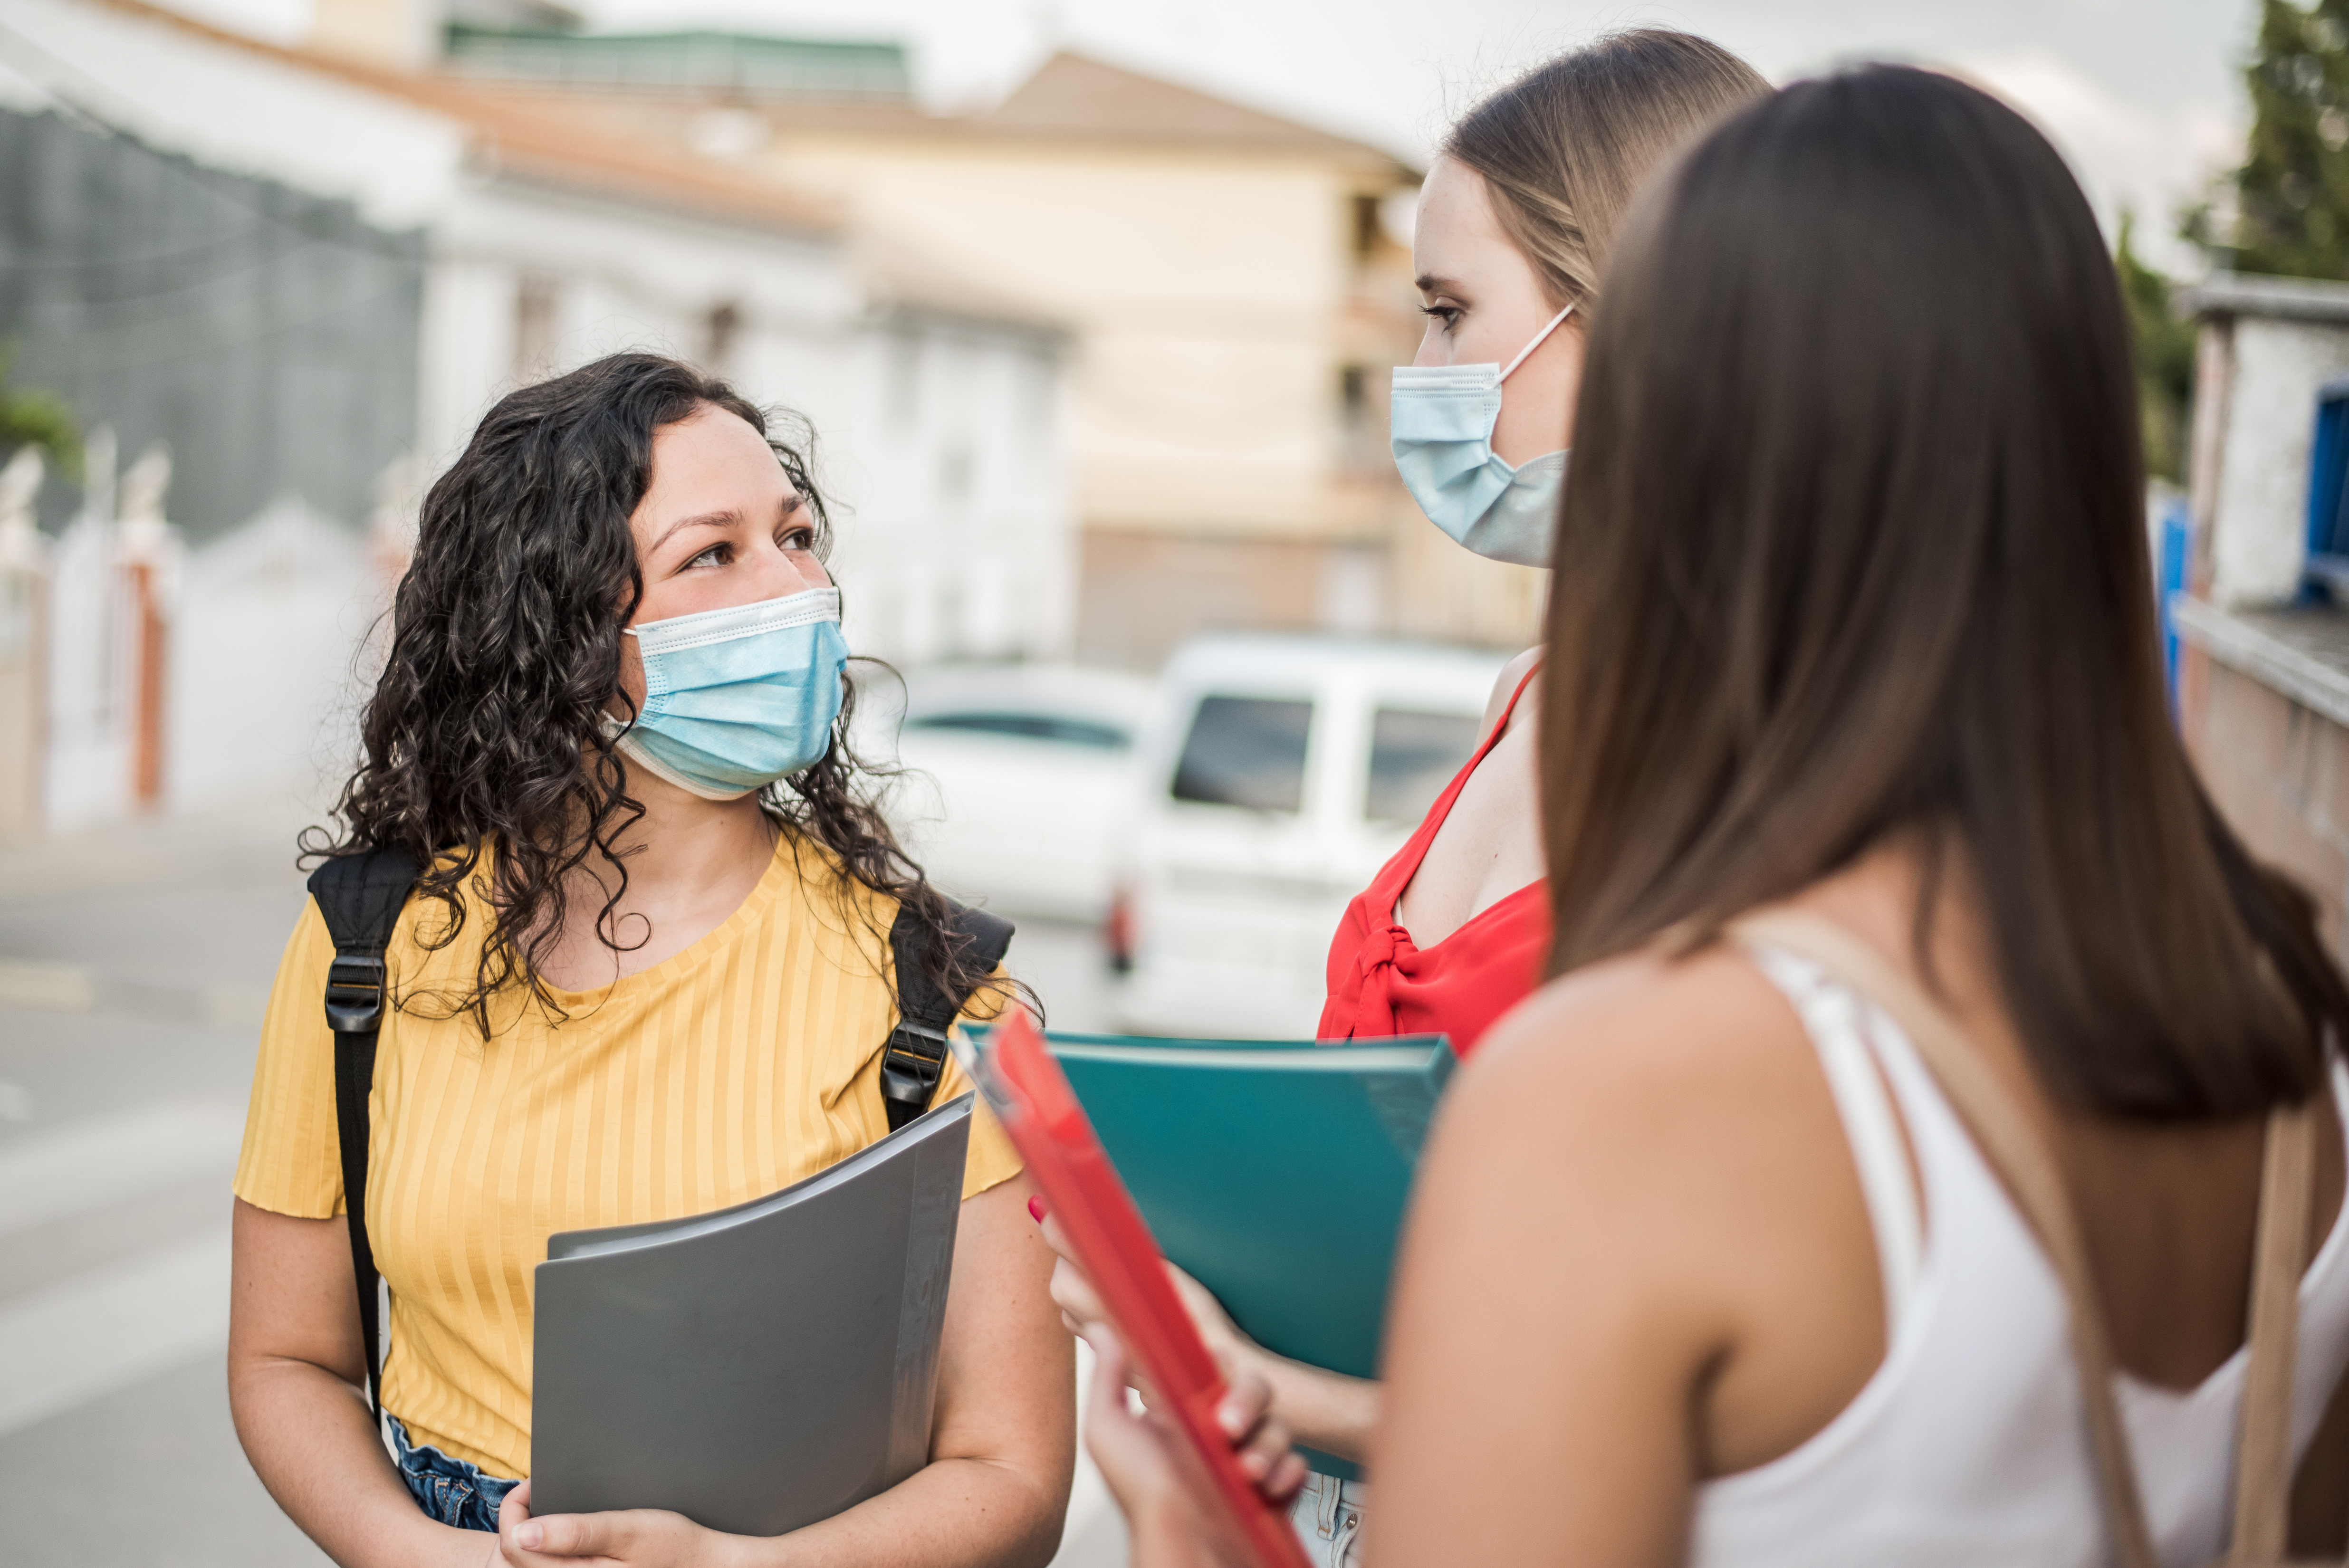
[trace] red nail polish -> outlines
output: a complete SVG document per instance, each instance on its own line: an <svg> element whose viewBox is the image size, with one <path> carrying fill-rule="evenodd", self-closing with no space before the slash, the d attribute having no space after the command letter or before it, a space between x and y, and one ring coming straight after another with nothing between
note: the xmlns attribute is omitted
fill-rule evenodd
<svg viewBox="0 0 2349 1568"><path fill-rule="evenodd" d="M1041 1196L1032 1196L1028 1200L1027 1208L1033 1220L1040 1223L1046 1219L1049 1211Z"/></svg>

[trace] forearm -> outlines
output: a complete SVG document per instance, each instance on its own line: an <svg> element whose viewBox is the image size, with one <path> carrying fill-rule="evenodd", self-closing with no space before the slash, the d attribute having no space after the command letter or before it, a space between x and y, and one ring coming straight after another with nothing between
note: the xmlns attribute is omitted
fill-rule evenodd
<svg viewBox="0 0 2349 1568"><path fill-rule="evenodd" d="M440 1524L420 1511L375 1433L367 1406L355 1387L322 1367L288 1359L257 1357L248 1363L231 1363L231 1406L238 1436L258 1477L286 1514L342 1568L484 1568L495 1552L494 1539Z"/></svg>
<svg viewBox="0 0 2349 1568"><path fill-rule="evenodd" d="M927 1568L1043 1568L1057 1549L1066 1506L1066 1485L1051 1485L1010 1463L976 1459L940 1459L895 1487L845 1512L784 1536L768 1539L738 1538L740 1568L876 1568L917 1563Z"/></svg>
<svg viewBox="0 0 2349 1568"><path fill-rule="evenodd" d="M1251 1345L1245 1352L1248 1367L1263 1378L1272 1390L1272 1412L1287 1424L1298 1443L1347 1460L1359 1462L1367 1458L1381 1403L1381 1385L1375 1380L1352 1377L1285 1358Z"/></svg>
<svg viewBox="0 0 2349 1568"><path fill-rule="evenodd" d="M1226 1559L1216 1552L1195 1513L1185 1507L1156 1506L1128 1514L1129 1542L1128 1568L1232 1568Z"/></svg>

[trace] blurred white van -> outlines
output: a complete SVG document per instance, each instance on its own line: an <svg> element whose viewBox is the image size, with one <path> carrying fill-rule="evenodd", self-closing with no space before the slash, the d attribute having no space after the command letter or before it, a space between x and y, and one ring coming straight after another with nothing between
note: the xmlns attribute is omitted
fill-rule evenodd
<svg viewBox="0 0 2349 1568"><path fill-rule="evenodd" d="M1151 704L1152 686L1141 677L1107 671L1032 665L935 668L910 673L902 687L884 676L860 684L857 745L869 758L895 761L909 771L892 781L884 808L907 851L948 894L1005 913L1097 922L1108 913L1119 828L1130 806L1135 740Z"/></svg>
<svg viewBox="0 0 2349 1568"><path fill-rule="evenodd" d="M1133 813L1119 861L1119 889L1107 930L1112 963L1125 973L1112 999L1118 1024L1131 1032L1247 1037L1309 1037L1321 1011L1327 950L1345 906L1401 845L1476 745L1481 717L1506 655L1427 645L1315 637L1222 635L1191 641L1170 660L1135 755Z"/></svg>

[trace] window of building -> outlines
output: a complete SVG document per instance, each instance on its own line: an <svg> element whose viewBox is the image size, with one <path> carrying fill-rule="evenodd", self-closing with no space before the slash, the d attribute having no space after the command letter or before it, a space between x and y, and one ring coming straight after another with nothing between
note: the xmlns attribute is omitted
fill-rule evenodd
<svg viewBox="0 0 2349 1568"><path fill-rule="evenodd" d="M558 285L556 279L540 273L524 273L518 281L515 304L514 372L516 378L529 382L551 374L554 366L557 336Z"/></svg>
<svg viewBox="0 0 2349 1568"><path fill-rule="evenodd" d="M1347 478L1376 477L1383 473L1386 458L1385 434L1379 410L1372 404L1370 368L1358 363L1340 366L1337 393L1339 461L1340 471Z"/></svg>
<svg viewBox="0 0 2349 1568"><path fill-rule="evenodd" d="M1473 754L1479 730L1480 719L1470 716L1381 707L1375 712L1363 816L1373 822L1413 823L1422 819L1444 787Z"/></svg>
<svg viewBox="0 0 2349 1568"><path fill-rule="evenodd" d="M1358 262L1367 261L1376 246L1381 232L1381 213L1382 197L1372 193L1356 193L1351 199L1351 242L1353 254Z"/></svg>
<svg viewBox="0 0 2349 1568"><path fill-rule="evenodd" d="M2335 598L2349 596L2349 377L2328 383L2319 389L2313 444L2308 512L2306 573L2309 579L2326 587Z"/></svg>
<svg viewBox="0 0 2349 1568"><path fill-rule="evenodd" d="M939 495L949 504L958 505L968 501L975 490L976 459L972 448L968 438L957 438L949 443L939 455L937 472Z"/></svg>
<svg viewBox="0 0 2349 1568"><path fill-rule="evenodd" d="M709 371L721 376L729 373L742 323L742 314L739 305L731 301L719 304L709 311L705 322L703 363Z"/></svg>
<svg viewBox="0 0 2349 1568"><path fill-rule="evenodd" d="M891 334L887 339L885 381L885 397L889 419L897 429L911 429L917 422L919 414L922 342L913 332L901 330Z"/></svg>
<svg viewBox="0 0 2349 1568"><path fill-rule="evenodd" d="M1296 812L1301 808L1307 747L1314 705L1309 700L1210 696L1202 698L1182 751L1171 792L1174 799L1265 811Z"/></svg>

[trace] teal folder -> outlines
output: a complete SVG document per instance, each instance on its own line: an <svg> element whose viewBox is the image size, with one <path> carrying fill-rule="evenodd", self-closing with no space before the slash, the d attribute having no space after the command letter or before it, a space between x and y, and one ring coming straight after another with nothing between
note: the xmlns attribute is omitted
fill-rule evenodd
<svg viewBox="0 0 2349 1568"><path fill-rule="evenodd" d="M1355 1377L1374 1377L1398 1234L1425 1132L1455 1060L1443 1036L1401 1037L1370 1043L1242 1042L1047 1034L1048 1043L1164 1254L1210 1290L1248 1336L1280 1356ZM1353 1470L1334 1457L1308 1453L1316 1470L1351 1477Z"/></svg>

